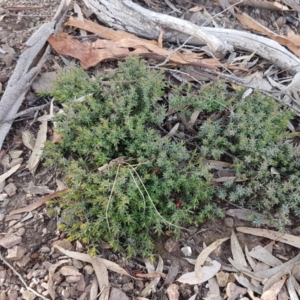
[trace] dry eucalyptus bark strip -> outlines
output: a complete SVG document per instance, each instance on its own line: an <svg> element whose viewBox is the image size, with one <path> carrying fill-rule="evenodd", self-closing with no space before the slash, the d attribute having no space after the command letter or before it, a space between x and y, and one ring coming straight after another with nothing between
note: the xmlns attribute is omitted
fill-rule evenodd
<svg viewBox="0 0 300 300"><path fill-rule="evenodd" d="M50 46L46 47L47 40L49 36L58 30L68 8L70 0L62 0L60 5L52 21L44 24L31 36L25 44L28 48L21 54L14 71L9 80L5 91L0 102L0 148L1 150L5 138L11 127L13 121L24 99L26 94L35 78L39 73L45 61L50 50Z"/></svg>

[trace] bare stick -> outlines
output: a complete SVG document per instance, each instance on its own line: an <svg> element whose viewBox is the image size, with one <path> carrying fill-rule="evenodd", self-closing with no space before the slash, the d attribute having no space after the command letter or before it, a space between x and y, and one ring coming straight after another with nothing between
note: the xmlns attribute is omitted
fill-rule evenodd
<svg viewBox="0 0 300 300"><path fill-rule="evenodd" d="M18 273L15 269L9 262L5 260L0 250L0 258L3 262L6 265L18 276L20 280L27 290L28 290L34 294L38 297L39 297L45 300L49 300L49 299L40 294L27 285L27 284L23 278L22 275Z"/></svg>

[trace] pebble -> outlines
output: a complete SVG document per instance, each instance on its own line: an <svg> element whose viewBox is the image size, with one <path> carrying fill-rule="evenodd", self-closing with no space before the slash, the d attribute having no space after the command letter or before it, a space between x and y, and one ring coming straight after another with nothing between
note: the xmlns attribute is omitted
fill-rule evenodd
<svg viewBox="0 0 300 300"><path fill-rule="evenodd" d="M30 258L33 260L40 258L39 257L39 253L36 252L32 254L31 253Z"/></svg>
<svg viewBox="0 0 300 300"><path fill-rule="evenodd" d="M64 266L59 269L60 274L62 274L64 276L77 276L81 275L78 270L78 269L73 266Z"/></svg>
<svg viewBox="0 0 300 300"><path fill-rule="evenodd" d="M74 267L76 267L78 269L82 269L83 267L83 266L82 262L76 259L73 259L72 263Z"/></svg>
<svg viewBox="0 0 300 300"><path fill-rule="evenodd" d="M133 290L134 288L134 286L132 282L128 282L128 283L123 284L122 289L124 292L128 292Z"/></svg>
<svg viewBox="0 0 300 300"><path fill-rule="evenodd" d="M226 217L224 220L225 227L226 226L230 228L232 228L234 226L234 222L233 218Z"/></svg>
<svg viewBox="0 0 300 300"><path fill-rule="evenodd" d="M19 260L23 257L27 250L25 248L18 245L15 246L9 249L8 250L6 258L14 261Z"/></svg>
<svg viewBox="0 0 300 300"><path fill-rule="evenodd" d="M5 248L10 248L20 243L22 239L21 238L20 236L14 235L6 235L4 238L0 239L0 246L4 247Z"/></svg>
<svg viewBox="0 0 300 300"><path fill-rule="evenodd" d="M43 253L47 253L51 251L51 249L50 248L46 246L42 246L40 249L40 252Z"/></svg>
<svg viewBox="0 0 300 300"><path fill-rule="evenodd" d="M142 280L137 280L135 283L138 288L140 289L144 289L144 284Z"/></svg>
<svg viewBox="0 0 300 300"><path fill-rule="evenodd" d="M79 281L80 281L80 280L82 276L83 275L75 275L71 276L67 276L65 280L67 281L65 282L71 283L75 283Z"/></svg>
<svg viewBox="0 0 300 300"><path fill-rule="evenodd" d="M27 231L26 230L24 227L20 227L20 229L19 227L16 233L19 237L20 236L25 235L23 234Z"/></svg>
<svg viewBox="0 0 300 300"><path fill-rule="evenodd" d="M48 271L41 269L37 269L39 270L36 270L32 272L32 276L35 278L40 278L45 276L47 272Z"/></svg>
<svg viewBox="0 0 300 300"><path fill-rule="evenodd" d="M82 269L89 275L93 274L94 270L92 266L91 265L87 265Z"/></svg>
<svg viewBox="0 0 300 300"><path fill-rule="evenodd" d="M34 300L36 297L36 295L29 291L25 289L24 290L22 294L22 299L27 300Z"/></svg>
<svg viewBox="0 0 300 300"><path fill-rule="evenodd" d="M8 197L11 197L15 195L17 191L17 188L14 183L10 183L4 187L4 191L10 196Z"/></svg>

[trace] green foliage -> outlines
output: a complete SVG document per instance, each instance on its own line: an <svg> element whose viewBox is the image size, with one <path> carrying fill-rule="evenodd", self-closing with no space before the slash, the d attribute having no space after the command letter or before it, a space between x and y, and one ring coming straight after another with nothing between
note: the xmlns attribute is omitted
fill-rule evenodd
<svg viewBox="0 0 300 300"><path fill-rule="evenodd" d="M218 191L219 199L228 199L240 205L246 204L255 211L259 211L264 213L273 220L274 224L281 227L287 224L290 211L299 216L300 212L299 208L300 200L299 168L300 162L298 148L294 146L291 138L295 135L287 132L287 123L293 118L293 113L288 110L283 109L271 99L255 93L254 95L243 100L239 99L234 104L230 112L216 120L209 119L200 127L199 136L201 140L201 154L217 160L221 159L232 163L238 179L245 180L239 183L228 180ZM260 220L254 217L255 221L259 226Z"/></svg>
<svg viewBox="0 0 300 300"><path fill-rule="evenodd" d="M48 143L45 149L47 165L54 165L65 174L65 181L69 189L60 203L65 212L61 228L68 232L70 240L79 239L90 245L95 245L102 239L110 243L115 250L125 248L128 256L139 254L147 257L153 253L153 233L161 234L165 228L171 228L176 236L184 224L204 221L208 217L223 214L216 199L233 201L240 205L246 205L256 211L269 212L280 225L286 224L290 210L299 216L300 187L298 183L300 163L298 149L291 144L291 135L287 130L287 123L293 116L291 112L283 109L271 99L257 94L243 100L239 94L232 98L220 82L195 92L189 85L173 87L165 82L162 73L148 69L143 61L132 58L121 64L113 74L91 78L78 68L65 72L58 80L52 96L65 106L65 113L58 116L56 121L63 140L57 144ZM187 121L195 110L199 111L198 122L190 132L182 131L173 139L163 138L167 111L176 107ZM230 162L240 182L228 181L218 186L211 183L214 176L204 158ZM172 96L168 103L163 97L167 87L172 89ZM79 103L73 100L85 95L85 101ZM259 224L259 219L254 215L253 220Z"/></svg>
<svg viewBox="0 0 300 300"><path fill-rule="evenodd" d="M46 152L48 165L55 165L65 173L65 180L70 190L65 196L61 204L66 211L63 226L67 231L71 239L79 239L90 245L98 242L102 239L107 240L117 251L121 245L126 248L127 254L131 256L137 253L147 256L153 252L152 233L160 233L169 226L177 234L182 224L196 221L212 215L215 208L211 203L213 188L210 184L211 175L198 154L187 149L183 142L176 143L161 136L158 128L163 124L166 108L160 103L165 87L163 74L148 70L145 64L136 59L132 59L120 64L117 72L104 78L98 77L90 80L91 86L86 84L87 76L76 68L73 73L66 72L59 81L53 97L66 105L65 114L59 116L57 122L63 140L57 145L47 143ZM74 98L89 94L83 103L75 103ZM119 164L114 164L112 161L121 157L127 158ZM98 168L112 162L105 170L99 173ZM74 84L76 89L69 88ZM199 215L194 213L200 209ZM82 77L83 83L79 84ZM182 204L178 207L179 200Z"/></svg>

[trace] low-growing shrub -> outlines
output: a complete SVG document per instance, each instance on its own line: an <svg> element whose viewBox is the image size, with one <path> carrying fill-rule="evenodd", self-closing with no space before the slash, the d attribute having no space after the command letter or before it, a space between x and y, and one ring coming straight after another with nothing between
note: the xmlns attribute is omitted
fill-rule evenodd
<svg viewBox="0 0 300 300"><path fill-rule="evenodd" d="M294 115L270 99L257 94L242 100L240 95L230 96L224 85L217 83L195 92L189 85L175 87L165 81L162 73L147 68L145 62L130 58L111 74L91 78L80 68L65 71L57 81L55 90L50 94L64 106L64 114L59 114L56 121L62 140L57 144L46 143L45 152L47 165L56 166L63 175L69 190L59 203L64 210L61 228L66 229L70 240L79 239L92 247L104 239L115 249L125 248L128 256L139 254L149 257L154 249L153 234L159 234L170 227L176 236L185 224L203 222L206 218L222 215L221 200L229 200L249 207L256 211L277 213L274 222L285 224L290 210L299 215L300 186L298 182L300 161L298 150L291 142L291 135L287 130L287 123ZM211 181L215 175L205 159L223 160L231 163L239 182L233 180L217 185ZM166 124L174 126L179 120L178 116L189 119L196 110L200 116L190 129L184 128L171 138L166 134L171 130ZM168 88L173 96L166 100L164 96ZM175 109L173 121L166 112Z"/></svg>

